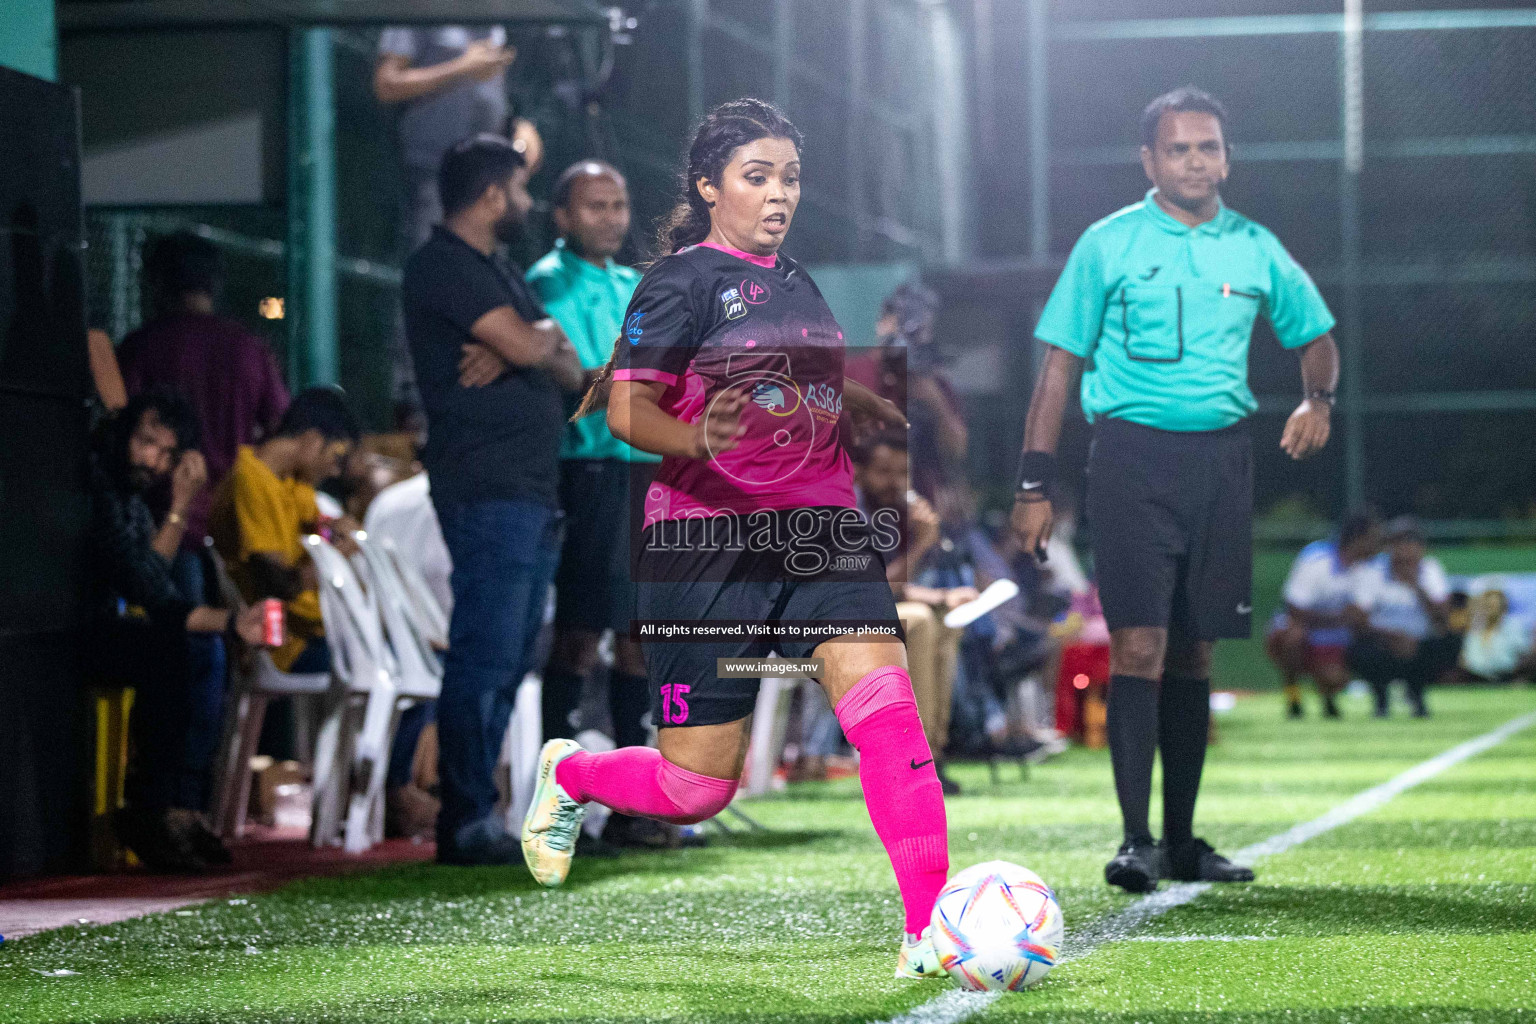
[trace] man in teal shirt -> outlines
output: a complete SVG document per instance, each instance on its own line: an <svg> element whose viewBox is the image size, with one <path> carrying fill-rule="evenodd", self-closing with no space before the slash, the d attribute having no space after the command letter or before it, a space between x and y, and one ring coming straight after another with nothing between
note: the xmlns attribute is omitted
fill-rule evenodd
<svg viewBox="0 0 1536 1024"><path fill-rule="evenodd" d="M641 721L649 708L649 691L638 643L629 639L633 602L628 540L637 502L641 501L661 457L636 450L613 436L602 416L593 415L568 424L561 445L560 497L565 516L565 535L556 582L555 642L543 678L544 736L569 736L585 679L597 665L600 637L607 628L615 631L615 661L609 676L609 704L618 746L645 745L648 738ZM583 160L566 169L555 182L552 213L560 237L554 249L531 267L526 279L550 316L567 332L588 375L588 384L610 357L640 272L613 262L627 238L631 216L626 181L614 167L599 161ZM614 814L604 832L604 840L619 845L652 845L661 826Z"/></svg>
<svg viewBox="0 0 1536 1024"><path fill-rule="evenodd" d="M1248 351L1255 318L1264 314L1285 348L1299 351L1304 397L1285 425L1280 446L1295 459L1309 457L1327 442L1338 367L1332 317L1312 281L1270 231L1222 205L1218 189L1230 170L1223 105L1191 86L1154 99L1143 114L1141 160L1153 188L1144 199L1090 226L1075 246L1041 316L1035 335L1049 347L1029 410L1012 522L1026 548L1042 551L1053 521L1049 495L1065 403L1078 379L1083 409L1094 428L1087 503L1099 590L1111 634L1111 681L1107 725L1125 841L1106 868L1106 881L1133 892L1152 891L1161 877L1187 881L1251 881L1254 873L1225 859L1192 832L1209 726L1209 674L1213 641L1251 635L1252 452L1246 420L1258 405L1248 387ZM1153 761L1160 748L1163 766L1163 842L1155 844L1148 822Z"/></svg>

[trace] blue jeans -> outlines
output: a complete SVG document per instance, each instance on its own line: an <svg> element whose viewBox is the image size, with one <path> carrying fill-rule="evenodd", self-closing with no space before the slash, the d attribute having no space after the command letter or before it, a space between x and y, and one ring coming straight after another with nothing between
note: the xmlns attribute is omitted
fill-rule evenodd
<svg viewBox="0 0 1536 1024"><path fill-rule="evenodd" d="M552 507L526 500L454 501L432 498L453 565L450 583L454 600L442 688L437 707L441 809L437 829L440 848L451 847L460 828L490 817L497 798L494 771L519 684L530 668L548 593L559 557L560 513Z"/></svg>

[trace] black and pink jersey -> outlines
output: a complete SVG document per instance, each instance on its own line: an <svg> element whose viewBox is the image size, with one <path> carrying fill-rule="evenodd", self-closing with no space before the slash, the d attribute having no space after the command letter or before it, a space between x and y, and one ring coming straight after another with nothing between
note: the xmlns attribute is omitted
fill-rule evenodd
<svg viewBox="0 0 1536 1024"><path fill-rule="evenodd" d="M655 263L645 274L629 305L616 358L615 379L663 382L667 387L659 407L683 422L695 423L720 396L741 389L750 399L741 416L746 431L737 447L710 460L666 457L645 499L645 526L668 519L816 506L856 507L851 463L840 442L838 425L843 403L844 342L842 332L816 285L797 263L781 255L768 259L705 244L684 249Z"/></svg>

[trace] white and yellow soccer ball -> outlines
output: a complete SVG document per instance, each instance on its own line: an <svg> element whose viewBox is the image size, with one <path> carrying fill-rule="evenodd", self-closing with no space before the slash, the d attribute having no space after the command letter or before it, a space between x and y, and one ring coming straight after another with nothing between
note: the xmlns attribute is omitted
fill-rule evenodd
<svg viewBox="0 0 1536 1024"><path fill-rule="evenodd" d="M1020 991L1041 982L1059 960L1064 931L1062 911L1052 891L1039 876L1026 868L1003 861L988 861L961 871L945 884L932 913L932 939L941 965L962 988L975 991Z"/></svg>

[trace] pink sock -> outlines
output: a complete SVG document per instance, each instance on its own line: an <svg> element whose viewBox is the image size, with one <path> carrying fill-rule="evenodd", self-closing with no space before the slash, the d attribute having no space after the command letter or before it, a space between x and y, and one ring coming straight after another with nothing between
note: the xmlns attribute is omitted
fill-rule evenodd
<svg viewBox="0 0 1536 1024"><path fill-rule="evenodd" d="M739 780L713 778L688 771L666 761L655 748L627 747L604 753L577 752L556 765L556 780L570 796L581 802L595 801L621 813L652 818L674 824L695 824L713 816L729 805Z"/></svg>
<svg viewBox="0 0 1536 1024"><path fill-rule="evenodd" d="M917 709L907 670L889 665L865 675L838 702L835 712L848 740L860 752L860 779L871 820L890 857L904 904L906 932L914 937L929 925L933 905L946 880L948 868L947 825L941 787Z"/></svg>

